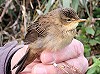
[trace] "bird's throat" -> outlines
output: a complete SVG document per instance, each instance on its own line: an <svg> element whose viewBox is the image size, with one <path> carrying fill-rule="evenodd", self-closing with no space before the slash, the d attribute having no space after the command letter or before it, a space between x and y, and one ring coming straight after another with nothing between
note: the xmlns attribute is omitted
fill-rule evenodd
<svg viewBox="0 0 100 74"><path fill-rule="evenodd" d="M67 30L71 30L76 29L76 28L78 25L78 23L76 22L70 22L69 24L65 25L65 26Z"/></svg>

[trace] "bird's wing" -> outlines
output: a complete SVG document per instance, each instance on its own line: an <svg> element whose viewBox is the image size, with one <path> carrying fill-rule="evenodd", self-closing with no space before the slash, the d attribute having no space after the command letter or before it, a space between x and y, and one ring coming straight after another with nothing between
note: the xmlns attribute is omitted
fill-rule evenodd
<svg viewBox="0 0 100 74"><path fill-rule="evenodd" d="M37 21L34 22L34 23L31 23L31 25L28 27L27 33L25 39L24 39L24 42L26 42L28 44L35 41L38 37L45 37L47 35L47 31L49 26L50 27L50 25L54 24L55 20L56 17L58 16L57 14L58 14L58 10L56 10L56 14L54 14L54 11L50 12L44 15L42 15L37 19ZM57 16L56 15L57 15Z"/></svg>
<svg viewBox="0 0 100 74"><path fill-rule="evenodd" d="M25 44L28 44L34 42L36 40L37 40L38 37L42 37L46 36L47 32L46 31L46 26L43 25L46 23L42 23L39 21L37 21L33 23L28 27L27 33L24 40ZM44 18L43 17L43 19L44 19ZM42 20L41 19L41 21L42 21Z"/></svg>
<svg viewBox="0 0 100 74"><path fill-rule="evenodd" d="M27 33L25 37L24 42L27 44L34 43L34 41L36 41L39 37L43 37L47 36L47 30L46 32L47 28L47 26L48 28L50 24L49 21L50 21L48 17L49 16L42 16L44 17L41 16L37 21L31 24L28 28ZM32 53L33 51L35 51L34 54L33 52L31 57L30 55L29 57L30 52L29 54L30 50L31 52L30 48L29 49L21 59L13 68L13 69L17 67L18 67L15 74L17 74L23 70L26 66L26 59L29 60L31 59L29 58L33 59L30 61L34 61L37 57L37 53L39 52L43 52L39 50L39 51L33 50L32 49Z"/></svg>

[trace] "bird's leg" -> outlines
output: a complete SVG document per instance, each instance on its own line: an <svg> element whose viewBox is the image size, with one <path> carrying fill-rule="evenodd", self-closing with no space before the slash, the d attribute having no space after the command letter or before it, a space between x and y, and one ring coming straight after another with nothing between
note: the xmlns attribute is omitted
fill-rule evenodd
<svg viewBox="0 0 100 74"><path fill-rule="evenodd" d="M71 72L71 74L78 74L82 74L79 69L74 67L75 66L70 65L66 62L65 61L62 65L56 64L58 63L53 63L53 66L59 68L59 69L64 71L66 74L70 74L66 69L67 67Z"/></svg>
<svg viewBox="0 0 100 74"><path fill-rule="evenodd" d="M53 63L53 66L58 68L62 70L67 74L69 74L69 72L64 69L66 67L64 65L60 66L56 63Z"/></svg>

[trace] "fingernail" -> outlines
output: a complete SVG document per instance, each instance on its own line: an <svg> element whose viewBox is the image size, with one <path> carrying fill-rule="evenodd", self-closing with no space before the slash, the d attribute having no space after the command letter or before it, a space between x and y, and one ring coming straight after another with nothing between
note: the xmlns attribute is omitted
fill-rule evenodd
<svg viewBox="0 0 100 74"><path fill-rule="evenodd" d="M42 67L37 66L36 65L32 71L32 74L47 74L46 69Z"/></svg>

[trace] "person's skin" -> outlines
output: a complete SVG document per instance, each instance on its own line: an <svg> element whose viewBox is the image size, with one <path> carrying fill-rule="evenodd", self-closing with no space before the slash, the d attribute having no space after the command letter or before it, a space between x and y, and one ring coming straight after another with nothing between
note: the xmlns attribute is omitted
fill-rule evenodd
<svg viewBox="0 0 100 74"><path fill-rule="evenodd" d="M40 56L40 60L38 59L37 59L30 64L25 68L23 72L19 73L22 74L61 74L65 73L65 71L70 73L68 74L79 74L77 73L73 73L75 72L66 66L70 65L73 66L73 67L78 69L80 73L81 72L82 74L86 74L85 73L88 67L88 62L86 58L84 56L84 49L83 44L79 41L75 39L74 38L70 45L66 46L64 49L54 52L47 51L43 51ZM24 46L21 50L17 51L15 55L14 55L11 63L12 67L18 62L18 58L19 60L23 55L27 49L28 46ZM52 63L54 63L55 61L58 65L59 66L63 68L54 67L56 66L52 65ZM65 67L64 68L61 66L65 65ZM14 74L15 70L13 70L13 74ZM65 70L64 72L62 69L62 68Z"/></svg>

